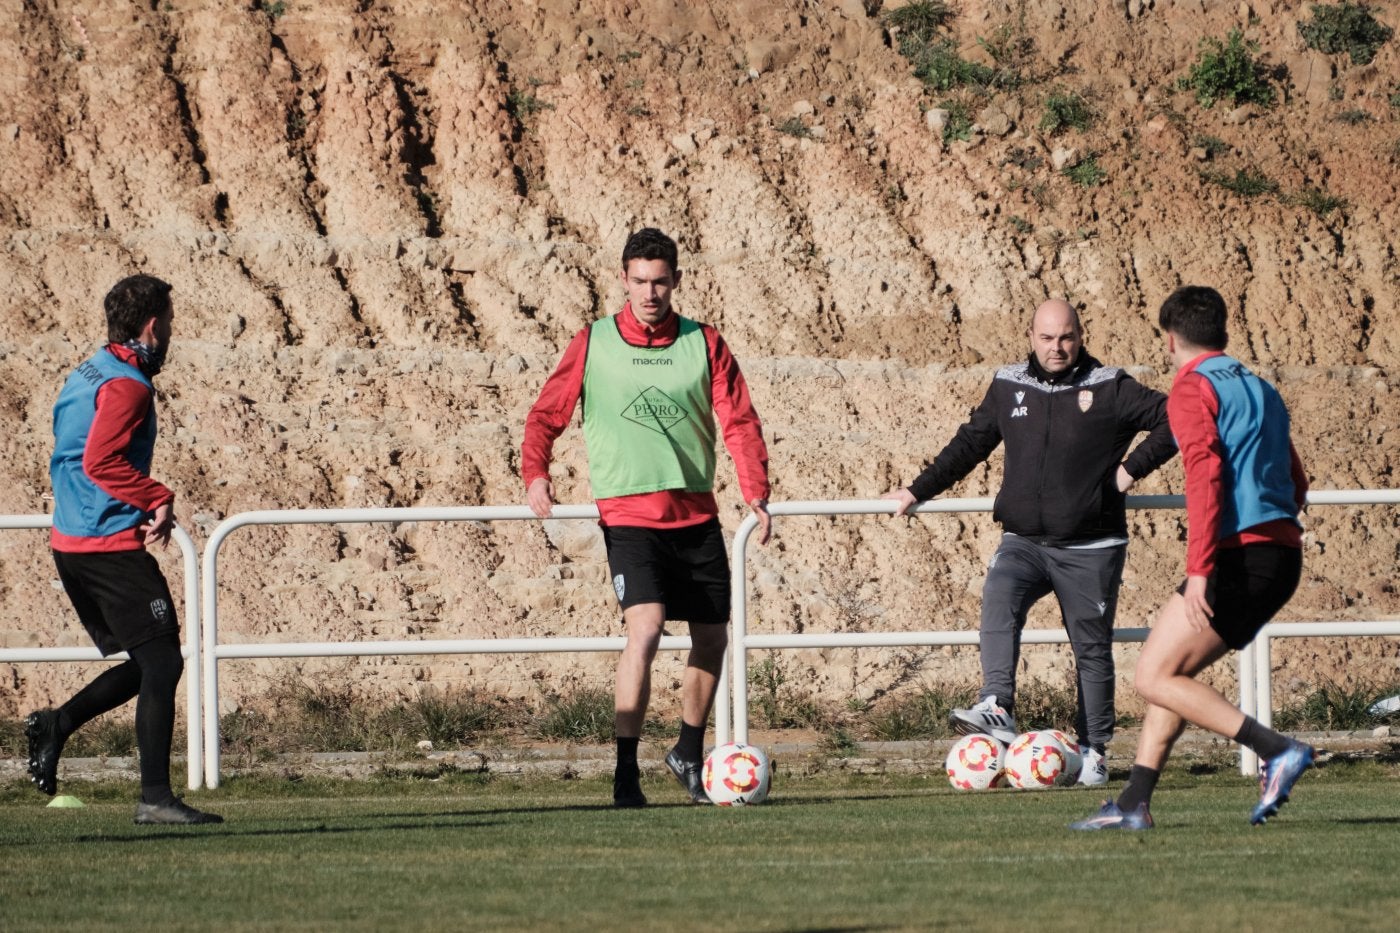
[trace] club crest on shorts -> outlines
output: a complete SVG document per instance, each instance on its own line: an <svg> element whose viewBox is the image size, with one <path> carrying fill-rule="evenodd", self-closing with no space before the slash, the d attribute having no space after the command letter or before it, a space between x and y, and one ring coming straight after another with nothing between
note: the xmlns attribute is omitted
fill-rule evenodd
<svg viewBox="0 0 1400 933"><path fill-rule="evenodd" d="M613 579L613 586L619 602L623 600L625 593L625 582L624 575L618 574Z"/></svg>
<svg viewBox="0 0 1400 933"><path fill-rule="evenodd" d="M1078 394L1078 406L1081 411L1087 413L1092 406L1094 399L1093 393L1089 390L1081 390Z"/></svg>
<svg viewBox="0 0 1400 933"><path fill-rule="evenodd" d="M160 622L164 622L167 618L169 614L169 605L163 598L159 598L150 602L150 609L154 618Z"/></svg>

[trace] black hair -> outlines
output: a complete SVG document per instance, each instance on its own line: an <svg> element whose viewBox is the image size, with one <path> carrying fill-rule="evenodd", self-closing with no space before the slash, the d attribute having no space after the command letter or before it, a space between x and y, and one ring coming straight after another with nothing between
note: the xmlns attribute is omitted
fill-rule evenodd
<svg viewBox="0 0 1400 933"><path fill-rule="evenodd" d="M678 268L678 248L674 240L656 228L649 227L638 230L630 235L624 247L622 255L622 269L626 270L629 262L634 259L653 260L661 260L666 262L674 274Z"/></svg>
<svg viewBox="0 0 1400 933"><path fill-rule="evenodd" d="M1161 329L1175 334L1192 346L1207 350L1225 350L1228 341L1226 304L1220 294L1213 288L1201 286L1182 286L1174 291L1162 304L1158 319Z"/></svg>
<svg viewBox="0 0 1400 933"><path fill-rule="evenodd" d="M108 329L108 341L118 343L123 343L139 336L149 319L165 314L171 306L170 294L173 286L153 276L139 274L124 278L115 284L104 298L104 307Z"/></svg>

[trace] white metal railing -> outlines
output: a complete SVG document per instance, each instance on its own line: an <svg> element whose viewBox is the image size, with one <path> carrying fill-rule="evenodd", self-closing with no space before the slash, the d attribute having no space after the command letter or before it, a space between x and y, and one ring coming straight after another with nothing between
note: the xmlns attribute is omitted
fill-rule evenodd
<svg viewBox="0 0 1400 933"><path fill-rule="evenodd" d="M1400 620L1349 620L1330 622L1271 622L1263 627L1253 643L1256 705L1253 715L1261 724L1271 727L1273 718L1272 685L1272 640L1276 638L1297 637L1400 636ZM1360 505L1383 504L1400 505L1400 490L1328 490L1308 493L1308 505Z"/></svg>
<svg viewBox="0 0 1400 933"><path fill-rule="evenodd" d="M1258 708L1257 718L1261 724L1271 727L1273 718L1271 666L1272 656L1272 641L1277 638L1306 637L1337 638L1351 636L1400 636L1400 619L1385 620L1330 622L1272 622L1263 627L1255 641Z"/></svg>
<svg viewBox="0 0 1400 933"><path fill-rule="evenodd" d="M189 786L219 786L218 661L243 658L372 656L471 653L616 652L625 647L624 637L421 640L221 644L218 635L218 554L225 539L237 528L252 525L331 524L436 521L541 521L526 506L281 510L240 513L217 525L206 544L201 565L189 534L177 526L173 535L184 556ZM716 742L748 740L748 651L755 649L968 645L980 643L978 632L911 632L755 634L748 633L747 545L757 521L751 514L742 521L733 541L732 608L733 636L714 705ZM1279 637L1400 635L1400 620L1269 624L1249 649L1239 653L1240 708L1267 725L1271 721L1270 640ZM896 504L888 499L770 503L772 516L892 514ZM1400 490L1316 491L1308 496L1309 505L1359 505L1400 504ZM95 648L0 649L0 662L101 659ZM991 498L949 498L921 503L912 510L917 514L991 511ZM1128 496L1128 507L1136 509L1182 508L1182 496ZM0 516L0 528L50 528L51 516ZM1068 643L1064 630L1027 629L1022 636L1025 644ZM596 506L555 506L551 519L596 520ZM1115 629L1115 642L1145 641L1147 628ZM691 644L688 637L667 637L660 642L662 650L684 650ZM1247 750L1241 756L1242 771L1253 774L1257 763Z"/></svg>
<svg viewBox="0 0 1400 933"><path fill-rule="evenodd" d="M183 528L176 524L171 536L181 551L184 575L184 613L185 643L182 651L185 661L188 786L193 789L201 787L203 772L202 756L201 673L200 655L201 639L198 580L199 556L193 540ZM95 647L0 648L0 663L124 660L129 656L123 652L104 658ZM44 529L52 527L52 515L0 515L0 529Z"/></svg>
<svg viewBox="0 0 1400 933"><path fill-rule="evenodd" d="M618 652L627 643L624 636L560 638L556 637L492 639L370 641L319 643L222 644L218 634L218 555L225 538L240 526L260 525L475 521L542 521L526 506L437 507L279 510L242 513L229 518L216 527L205 546L202 581L203 590L205 721L204 782L211 788L219 786L220 736L217 665L220 660L238 658L373 656L432 654L589 652ZM716 739L721 742L728 742L729 692L725 687L727 661L715 698ZM595 506L555 505L550 519L596 520L599 514ZM661 638L660 650L688 650L692 644L689 636L668 636Z"/></svg>
<svg viewBox="0 0 1400 933"><path fill-rule="evenodd" d="M732 582L732 607L731 668L735 742L748 741L748 681L747 654L750 649L779 648L865 647L979 644L978 632L906 632L752 635L748 633L747 573L734 572ZM1305 624L1305 629L1272 622L1249 648L1238 653L1240 709L1266 725L1272 720L1269 650L1269 638L1296 635L1390 635L1400 628L1400 622L1343 621ZM890 499L774 502L768 508L771 516L893 514L897 504ZM1355 505L1400 504L1400 490L1314 491L1307 496L1308 505ZM993 498L942 498L921 503L909 511L916 513L992 511ZM1184 507L1184 497L1179 495L1127 496L1129 509L1178 509ZM757 521L751 514L740 525L733 542L733 562L741 571L747 567L747 545ZM1068 636L1063 630L1025 629L1022 643L1068 643ZM1145 641L1148 628L1114 629L1115 642ZM1249 749L1241 749L1241 771L1245 774L1257 774L1257 757Z"/></svg>

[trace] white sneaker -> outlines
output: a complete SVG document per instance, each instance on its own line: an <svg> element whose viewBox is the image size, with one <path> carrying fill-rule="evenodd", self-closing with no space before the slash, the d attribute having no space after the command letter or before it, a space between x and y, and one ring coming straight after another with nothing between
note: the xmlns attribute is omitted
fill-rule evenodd
<svg viewBox="0 0 1400 933"><path fill-rule="evenodd" d="M1093 786L1106 784L1108 780L1108 771L1106 761L1106 755L1098 752L1088 745L1083 745L1082 750L1082 761L1080 775L1078 781L1079 785Z"/></svg>
<svg viewBox="0 0 1400 933"><path fill-rule="evenodd" d="M1018 735L1015 720L1005 709L998 705L996 695L991 695L980 701L969 709L953 709L950 714L950 724L959 735L989 734L1004 745L1010 744Z"/></svg>

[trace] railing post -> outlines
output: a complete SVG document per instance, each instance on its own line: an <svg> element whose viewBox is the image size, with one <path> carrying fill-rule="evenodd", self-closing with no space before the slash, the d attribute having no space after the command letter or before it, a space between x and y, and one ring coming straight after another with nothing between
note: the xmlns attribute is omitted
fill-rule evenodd
<svg viewBox="0 0 1400 933"><path fill-rule="evenodd" d="M746 653L747 625L747 542L758 522L754 515L748 514L734 536L731 579L731 662L729 666L733 693L733 741L740 744L748 744L747 658Z"/></svg>
<svg viewBox="0 0 1400 933"><path fill-rule="evenodd" d="M218 552L223 539L238 525L233 518L219 524L206 542L203 557L202 580L202 619L204 634L203 674L204 752L205 785L210 788L219 788L221 745L219 717L218 660L217 575Z"/></svg>
<svg viewBox="0 0 1400 933"><path fill-rule="evenodd" d="M1273 709L1271 675L1271 636L1266 625L1255 638L1256 655L1257 711L1256 719L1267 728L1273 728Z"/></svg>
<svg viewBox="0 0 1400 933"><path fill-rule="evenodd" d="M728 678L731 665L729 657L730 652L726 651L722 661L721 670L715 693L713 706L715 746L727 745L731 741L732 723L729 684Z"/></svg>
<svg viewBox="0 0 1400 933"><path fill-rule="evenodd" d="M1246 716L1257 717L1257 695L1255 673L1255 667L1257 662L1255 644L1250 644L1238 653L1238 667L1239 707ZM1256 753L1251 749L1241 746L1240 757L1240 773L1247 776L1257 774L1258 760Z"/></svg>
<svg viewBox="0 0 1400 933"><path fill-rule="evenodd" d="M184 568L185 656L187 738L186 743L187 785L192 791L203 787L202 753L203 749L201 703L202 696L201 669L203 661L201 616L199 602L199 560L197 548L189 533L182 526L174 525L171 535L181 550Z"/></svg>

